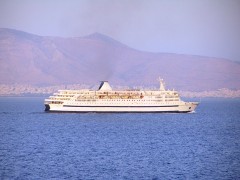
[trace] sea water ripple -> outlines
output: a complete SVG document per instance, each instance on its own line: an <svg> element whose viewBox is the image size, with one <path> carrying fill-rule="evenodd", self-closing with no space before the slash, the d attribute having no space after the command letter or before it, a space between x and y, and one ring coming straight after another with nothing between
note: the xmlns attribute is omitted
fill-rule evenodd
<svg viewBox="0 0 240 180"><path fill-rule="evenodd" d="M203 100L194 114L177 114L111 113L107 114L89 113L84 114L74 113L44 113L43 98L0 98L0 179L156 179L240 179L240 100L218 99Z"/></svg>

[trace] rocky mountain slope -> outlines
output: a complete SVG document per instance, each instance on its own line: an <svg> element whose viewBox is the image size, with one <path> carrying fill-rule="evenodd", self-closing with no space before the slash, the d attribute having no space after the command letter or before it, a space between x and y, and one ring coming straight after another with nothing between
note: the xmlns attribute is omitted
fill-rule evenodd
<svg viewBox="0 0 240 180"><path fill-rule="evenodd" d="M162 53L152 53L139 51L131 48L107 36L97 33L84 37L65 38L57 37L43 37L16 30L2 28L0 31L0 84L19 84L42 85L73 84L95 84L102 80L106 80L115 85L127 85L132 86L136 85L143 86L158 86L156 79L160 76L164 78L168 86L180 90L190 90L194 91L213 90L221 88L240 89L240 65L239 63L223 59L190 55L186 55Z"/></svg>

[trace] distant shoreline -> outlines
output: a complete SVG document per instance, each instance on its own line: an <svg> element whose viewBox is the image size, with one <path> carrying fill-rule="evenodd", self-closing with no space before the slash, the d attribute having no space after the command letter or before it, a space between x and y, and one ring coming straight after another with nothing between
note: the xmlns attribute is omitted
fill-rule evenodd
<svg viewBox="0 0 240 180"><path fill-rule="evenodd" d="M14 85L15 86L0 85L0 97L47 97L58 91L60 89L76 89L74 90L81 89L86 89L86 85L83 87L75 85L61 86L41 87L26 86L20 85L22 86ZM222 89L209 91L191 92L193 91L179 91L181 97L186 98L240 98L240 90L232 90L225 88ZM126 89L126 87L122 88L125 89ZM121 88L117 88L117 89L121 89Z"/></svg>
<svg viewBox="0 0 240 180"><path fill-rule="evenodd" d="M97 90L98 88L97 86L93 86L85 84L73 84L65 85L45 86L41 86L22 84L15 84L11 85L5 84L0 84L0 97L5 97L9 96L18 97L32 97L30 96L37 97L47 97L51 95L61 89L63 90L66 89L77 90L84 89L88 89ZM222 88L217 90L199 91L189 91L177 90L179 93L181 97L192 98L216 97L231 98L240 98L240 89L233 90L231 89L226 88ZM146 86L132 87L116 85L112 88L116 90L131 89L141 89L146 90L153 89L151 90L156 90L159 88Z"/></svg>

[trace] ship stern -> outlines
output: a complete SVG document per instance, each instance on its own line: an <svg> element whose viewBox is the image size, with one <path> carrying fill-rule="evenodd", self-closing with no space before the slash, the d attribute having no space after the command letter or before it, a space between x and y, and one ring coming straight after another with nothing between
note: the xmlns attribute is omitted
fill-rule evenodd
<svg viewBox="0 0 240 180"><path fill-rule="evenodd" d="M50 105L49 104L45 104L45 111L49 111L50 109Z"/></svg>

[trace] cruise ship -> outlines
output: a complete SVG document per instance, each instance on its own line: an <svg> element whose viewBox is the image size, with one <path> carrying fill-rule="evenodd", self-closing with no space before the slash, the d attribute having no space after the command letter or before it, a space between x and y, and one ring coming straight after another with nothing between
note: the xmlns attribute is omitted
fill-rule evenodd
<svg viewBox="0 0 240 180"><path fill-rule="evenodd" d="M157 90L113 90L108 82L109 81L102 81L98 89L98 90L83 89L81 90L60 90L56 93L55 93L47 99L45 99L45 111L54 112L107 112L111 113L116 112L136 112L167 113L185 113L194 112L194 111L198 104L198 102L185 102L181 100L178 92L174 90L166 90L164 85L163 79L159 79L160 84L160 88Z"/></svg>

